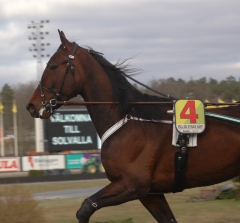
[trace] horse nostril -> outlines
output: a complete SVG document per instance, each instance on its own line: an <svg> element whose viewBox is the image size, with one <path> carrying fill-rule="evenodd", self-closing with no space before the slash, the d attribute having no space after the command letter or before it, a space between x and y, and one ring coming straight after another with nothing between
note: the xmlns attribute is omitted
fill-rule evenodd
<svg viewBox="0 0 240 223"><path fill-rule="evenodd" d="M27 106L27 109L32 115L35 111L35 106L31 103Z"/></svg>

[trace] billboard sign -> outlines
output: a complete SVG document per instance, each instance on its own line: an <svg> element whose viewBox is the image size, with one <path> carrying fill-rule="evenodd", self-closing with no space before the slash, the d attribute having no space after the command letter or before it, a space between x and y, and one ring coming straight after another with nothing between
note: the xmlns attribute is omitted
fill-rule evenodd
<svg viewBox="0 0 240 223"><path fill-rule="evenodd" d="M86 153L82 154L70 154L66 155L66 168L68 169L81 168L83 165L89 158L92 154L99 154L100 156L100 153Z"/></svg>
<svg viewBox="0 0 240 223"><path fill-rule="evenodd" d="M22 157L22 171L37 170L41 170L60 169L65 169L65 160L64 155L44 155L40 156L26 156Z"/></svg>
<svg viewBox="0 0 240 223"><path fill-rule="evenodd" d="M20 171L20 166L19 157L6 157L4 158L0 158L0 172L15 172Z"/></svg>
<svg viewBox="0 0 240 223"><path fill-rule="evenodd" d="M99 140L95 129L89 114L87 110L74 109L74 110L70 109L66 110L60 109L49 119L45 121L45 142L46 142L45 146L45 150L52 152L59 152L65 150L94 150L99 148L99 144L98 140Z"/></svg>
<svg viewBox="0 0 240 223"><path fill-rule="evenodd" d="M74 154L70 155L66 155L66 168L69 169L77 168L81 168L83 163L83 154Z"/></svg>

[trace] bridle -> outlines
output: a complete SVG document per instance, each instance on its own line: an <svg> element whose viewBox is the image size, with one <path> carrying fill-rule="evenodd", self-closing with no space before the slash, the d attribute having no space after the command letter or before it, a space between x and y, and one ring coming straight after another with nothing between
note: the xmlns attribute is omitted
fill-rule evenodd
<svg viewBox="0 0 240 223"><path fill-rule="evenodd" d="M66 69L60 85L59 89L57 93L55 92L50 88L42 86L42 79L39 83L40 93L41 91L42 103L43 107L40 109L39 114L41 118L44 110L49 114L52 115L57 108L56 109L57 103L58 100L63 101L60 96L60 95L62 91L65 80L69 70L71 70L71 73L74 81L75 89L75 96L77 96L77 90L75 81L74 76L74 69L73 65L74 55L78 48L78 44L74 42L74 47L72 53L69 55L64 52L60 49L61 47L61 45L58 49L58 50L69 58L68 62L66 65ZM54 95L56 97L47 102L45 99L44 91L42 90L45 90Z"/></svg>

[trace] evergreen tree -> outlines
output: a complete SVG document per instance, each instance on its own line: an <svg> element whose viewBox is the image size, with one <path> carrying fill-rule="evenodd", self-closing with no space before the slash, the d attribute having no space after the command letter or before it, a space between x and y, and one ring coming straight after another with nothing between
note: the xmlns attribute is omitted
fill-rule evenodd
<svg viewBox="0 0 240 223"><path fill-rule="evenodd" d="M12 112L13 96L13 91L11 87L7 84L5 84L2 89L1 93L2 103L4 107L4 112L3 116L4 120L4 131L5 135L12 135L13 133L13 119Z"/></svg>

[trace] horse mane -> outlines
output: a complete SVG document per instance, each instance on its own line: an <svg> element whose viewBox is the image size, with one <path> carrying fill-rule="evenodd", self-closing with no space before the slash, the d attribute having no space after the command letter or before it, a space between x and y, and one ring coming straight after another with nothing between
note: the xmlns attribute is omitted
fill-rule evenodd
<svg viewBox="0 0 240 223"><path fill-rule="evenodd" d="M130 69L126 62L130 59L122 60L124 61L119 61L115 64L111 64L108 60L104 58L102 53L94 51L90 46L87 50L100 64L104 69L108 75L110 81L112 85L113 95L114 101L118 101L119 110L119 114L121 118L125 117L127 113L137 117L145 119L154 119L156 120L164 118L173 118L166 113L166 108L164 111L162 107L165 105L159 105L155 104L149 105L134 105L129 103L136 101L143 101L147 102L151 101L162 102L167 102L172 101L168 98L165 98L151 95L142 93L131 84L124 76L135 74L137 70L135 69Z"/></svg>

